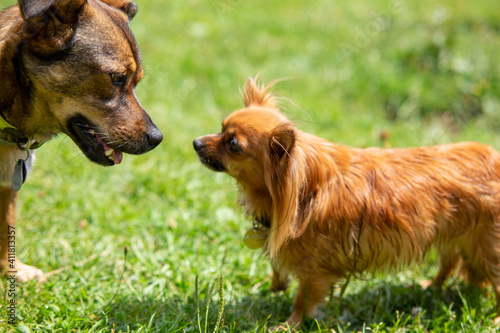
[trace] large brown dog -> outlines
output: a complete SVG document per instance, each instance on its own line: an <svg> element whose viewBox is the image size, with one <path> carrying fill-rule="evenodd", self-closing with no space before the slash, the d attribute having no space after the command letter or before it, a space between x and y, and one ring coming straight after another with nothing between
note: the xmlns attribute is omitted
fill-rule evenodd
<svg viewBox="0 0 500 333"><path fill-rule="evenodd" d="M129 0L19 0L19 6L13 6L0 13L0 271L16 271L16 280L44 279L43 273L36 268L26 265L11 255L14 243L9 241L8 235L14 233L16 193L11 187L18 189L24 180L33 160L33 150L59 132L67 134L90 160L102 165L108 166L121 163L123 153L142 154L156 147L162 141L162 135L138 101L133 90L143 75L139 49L129 28L129 20L137 13L137 6Z"/></svg>
<svg viewBox="0 0 500 333"><path fill-rule="evenodd" d="M269 87L258 87L253 80L248 80L244 92L245 108L237 111L224 120L221 133L200 137L192 143L202 163L213 170L226 172L237 180L241 194L241 201L249 215L254 217L254 227L247 235L247 244L253 247L262 246L271 259L273 267L273 278L271 289L286 289L289 272L299 278L299 289L294 302L294 310L287 322L291 324L300 322L304 316L312 316L316 305L323 300L333 283L352 274L394 269L421 260L433 245L440 255L440 271L431 283L441 286L454 267L460 265L465 276L472 283L491 282L497 297L497 314L500 308L500 154L491 148L478 143L463 143L407 149L351 149L298 130L279 110L273 96L267 92Z"/></svg>

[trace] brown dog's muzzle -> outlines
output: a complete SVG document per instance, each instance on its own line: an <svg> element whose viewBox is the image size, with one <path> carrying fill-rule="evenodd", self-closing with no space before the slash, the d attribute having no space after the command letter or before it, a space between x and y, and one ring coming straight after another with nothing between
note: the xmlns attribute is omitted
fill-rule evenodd
<svg viewBox="0 0 500 333"><path fill-rule="evenodd" d="M158 146L162 141L163 139L163 135L157 127L153 124L152 129L146 134L147 138L148 147L146 147L146 150L139 153L143 153L151 150Z"/></svg>
<svg viewBox="0 0 500 333"><path fill-rule="evenodd" d="M145 153L153 149L159 145L163 139L163 135L147 114L145 114L140 124L141 125L128 122L121 124L113 124L111 125L104 123L99 124L86 118L82 115L74 116L67 122L68 134L86 156L89 159L94 162L105 166L109 166L122 163L123 153L133 154L136 155Z"/></svg>
<svg viewBox="0 0 500 333"><path fill-rule="evenodd" d="M130 145L129 150L124 152L131 154L142 154L147 152L155 148L161 143L163 139L163 135L158 128L154 123L147 113L145 116L147 120L146 121L147 126L144 134L144 139L142 145L138 139L138 146Z"/></svg>

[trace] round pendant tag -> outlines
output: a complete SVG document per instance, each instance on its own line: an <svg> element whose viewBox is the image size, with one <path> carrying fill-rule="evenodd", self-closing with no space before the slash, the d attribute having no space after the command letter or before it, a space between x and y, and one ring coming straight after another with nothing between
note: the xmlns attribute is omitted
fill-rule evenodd
<svg viewBox="0 0 500 333"><path fill-rule="evenodd" d="M243 241L246 246L251 249L258 249L264 246L265 243L267 238L267 233L258 230L258 229L250 228L246 233L244 237Z"/></svg>
<svg viewBox="0 0 500 333"><path fill-rule="evenodd" d="M27 168L25 160L19 159L21 160L18 160L15 166L13 175L12 176L12 189L15 191L19 191L21 188L26 179L27 175Z"/></svg>

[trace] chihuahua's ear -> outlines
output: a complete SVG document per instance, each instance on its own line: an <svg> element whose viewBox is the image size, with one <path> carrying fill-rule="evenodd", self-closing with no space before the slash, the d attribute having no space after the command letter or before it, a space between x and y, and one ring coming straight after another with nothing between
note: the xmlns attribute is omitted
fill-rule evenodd
<svg viewBox="0 0 500 333"><path fill-rule="evenodd" d="M258 106L272 108L277 108L277 104L275 99L273 95L267 91L275 84L273 83L266 86L257 84L257 83L253 77L249 77L247 81L243 92L244 104L246 107L253 106Z"/></svg>
<svg viewBox="0 0 500 333"><path fill-rule="evenodd" d="M25 36L28 41L31 48L35 53L48 54L62 50L70 43L73 37L78 19L79 14L87 1L85 0L18 0L20 11L24 21L23 31Z"/></svg>
<svg viewBox="0 0 500 333"><path fill-rule="evenodd" d="M269 140L269 144L270 154L279 160L286 154L289 155L295 144L296 135L294 127L290 123L286 122L277 126L273 131Z"/></svg>
<svg viewBox="0 0 500 333"><path fill-rule="evenodd" d="M138 7L135 2L134 2L130 0L100 0L103 2L107 4L112 7L116 8L124 12L128 16L130 21L138 12Z"/></svg>
<svg viewBox="0 0 500 333"><path fill-rule="evenodd" d="M276 257L285 244L290 240L300 236L304 231L297 217L301 190L305 177L301 165L302 161L295 146L297 132L290 122L286 122L277 126L273 131L269 141L269 154L268 158L265 162L265 182L271 196L273 204L273 210L268 247L269 254L272 258Z"/></svg>

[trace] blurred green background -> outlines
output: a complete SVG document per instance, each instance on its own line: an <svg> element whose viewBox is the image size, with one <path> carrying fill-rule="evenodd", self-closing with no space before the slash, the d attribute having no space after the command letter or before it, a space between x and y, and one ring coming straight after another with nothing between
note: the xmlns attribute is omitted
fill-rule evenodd
<svg viewBox="0 0 500 333"><path fill-rule="evenodd" d="M242 236L251 225L237 205L236 184L226 175L213 173L200 164L191 146L194 138L219 131L222 118L243 105L239 91L248 77L258 75L264 83L283 78L273 89L288 116L304 130L352 147L384 146L405 147L474 140L500 148L500 71L498 65L500 45L500 13L497 3L489 0L417 1L401 0L303 1L186 0L182 1L138 0L139 12L130 25L141 48L146 74L135 92L165 136L162 145L144 156L125 156L122 164L108 169L90 163L67 136L61 135L38 150L36 165L21 192L17 215L17 251L22 260L50 274L46 284L29 283L18 287L18 329L0 320L0 330L27 332L262 332L289 317L296 284L286 293L270 294L269 261L261 254L243 247ZM441 292L420 289L415 283L437 273L432 254L428 262L396 274L368 276L351 282L341 303L329 298L318 321L311 320L301 329L312 332L372 331L377 332L491 332L494 297L490 288L480 291L467 289L460 279L452 278ZM225 305L220 302L220 278L222 274ZM16 3L11 0L0 0L0 8ZM123 253L125 246L129 251L125 262ZM339 295L339 285L333 293Z"/></svg>

